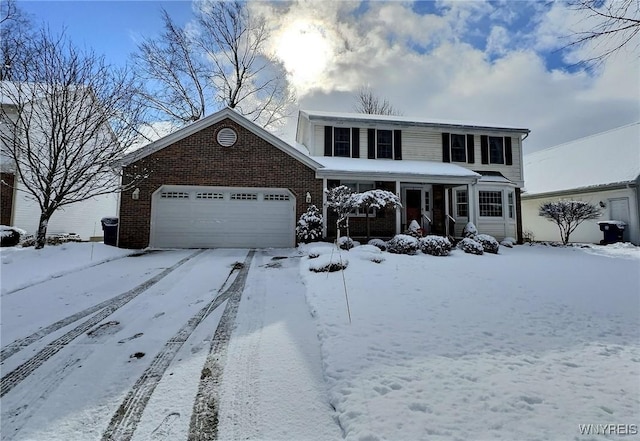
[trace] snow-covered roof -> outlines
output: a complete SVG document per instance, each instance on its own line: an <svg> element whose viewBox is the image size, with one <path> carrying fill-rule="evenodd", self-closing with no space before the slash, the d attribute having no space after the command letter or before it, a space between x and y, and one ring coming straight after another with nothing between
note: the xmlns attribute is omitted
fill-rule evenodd
<svg viewBox="0 0 640 441"><path fill-rule="evenodd" d="M340 120L373 124L383 124L405 126L415 126L445 128L452 128L476 130L516 132L526 134L530 133L529 129L512 126L479 123L475 122L450 120L428 119L417 117L378 115L355 113L332 112L308 110L300 110L299 114L311 120Z"/></svg>
<svg viewBox="0 0 640 441"><path fill-rule="evenodd" d="M405 176L426 177L461 178L472 181L476 179L480 178L480 174L460 166L450 163L410 160L390 160L332 157L319 157L315 156L311 158L323 166L316 171L319 176L328 175L361 174L362 175L388 175Z"/></svg>
<svg viewBox="0 0 640 441"><path fill-rule="evenodd" d="M533 195L626 183L633 181L640 175L640 121L625 126L535 152L524 156L525 195Z"/></svg>

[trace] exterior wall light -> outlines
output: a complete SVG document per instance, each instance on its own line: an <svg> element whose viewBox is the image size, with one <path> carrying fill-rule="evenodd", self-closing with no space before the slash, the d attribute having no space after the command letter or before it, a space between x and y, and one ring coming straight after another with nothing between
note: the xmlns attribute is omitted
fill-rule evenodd
<svg viewBox="0 0 640 441"><path fill-rule="evenodd" d="M312 202L312 197L309 191L308 193L307 191L306 196L306 203L308 203L308 204Z"/></svg>
<svg viewBox="0 0 640 441"><path fill-rule="evenodd" d="M138 200L139 198L140 193L140 189L138 188L136 188L132 193L132 199L134 200Z"/></svg>

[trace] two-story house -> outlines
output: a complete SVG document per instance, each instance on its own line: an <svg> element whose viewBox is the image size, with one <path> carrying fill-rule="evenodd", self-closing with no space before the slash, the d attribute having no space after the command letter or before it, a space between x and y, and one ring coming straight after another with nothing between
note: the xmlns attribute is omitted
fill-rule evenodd
<svg viewBox="0 0 640 441"><path fill-rule="evenodd" d="M37 233L41 211L40 207L21 179L16 163L10 153L12 142L26 142L26 134L15 127L31 127L31 144L42 137L41 132L50 131L48 102L39 94L47 86L39 86L34 83L16 83L1 81L0 89L0 224L18 227L33 235ZM100 218L116 215L118 199L116 194L106 194L87 199L60 208L49 218L47 235L68 234L78 235L82 240L99 239L103 236ZM45 169L48 159L44 152L35 168ZM33 179L30 168L23 164L23 172L29 179ZM100 143L105 137L94 134L95 143ZM21 124L16 124L20 117L27 121ZM20 103L16 102L15 96L20 97ZM22 87L19 93L17 87Z"/></svg>
<svg viewBox="0 0 640 441"><path fill-rule="evenodd" d="M128 155L122 163L124 181L137 170L151 170L149 177L137 187L121 195L120 212L119 247L289 247L295 245L295 223L311 204L322 207L325 221L325 236L330 238L335 236L335 223L327 207L324 189L343 184L359 192L377 188L393 191L401 197L403 209L370 213L373 237L390 237L403 231L412 220L418 221L428 233L459 236L468 220L474 222L480 231L500 238L521 236L520 190L523 186L522 161L522 141L529 132L526 128L495 127L390 116L299 111L296 144L290 145L232 110L227 108L183 128ZM355 211L350 222L352 236L365 236L365 213Z"/></svg>

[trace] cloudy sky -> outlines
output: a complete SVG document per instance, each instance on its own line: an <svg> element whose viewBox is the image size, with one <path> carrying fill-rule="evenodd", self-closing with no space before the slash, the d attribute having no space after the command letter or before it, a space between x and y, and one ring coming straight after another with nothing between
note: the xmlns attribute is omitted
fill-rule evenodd
<svg viewBox="0 0 640 441"><path fill-rule="evenodd" d="M283 61L297 94L300 108L316 110L352 111L355 91L363 85L369 86L407 116L525 127L531 129L531 135L525 142L525 154L540 149L640 120L640 35L600 66L588 69L576 66L576 62L598 54L610 43L567 49L568 36L594 25L587 16L566 8L563 2L503 0L443 0L418 2L297 0L290 2L250 1L250 8L265 15L272 30L269 49ZM191 19L191 4L187 1L161 2L154 1L130 2L26 2L18 3L38 20L47 21L54 30L64 24L70 37L78 44L93 48L115 64L124 63L140 39L160 32L159 7L165 7L178 23L185 24Z"/></svg>

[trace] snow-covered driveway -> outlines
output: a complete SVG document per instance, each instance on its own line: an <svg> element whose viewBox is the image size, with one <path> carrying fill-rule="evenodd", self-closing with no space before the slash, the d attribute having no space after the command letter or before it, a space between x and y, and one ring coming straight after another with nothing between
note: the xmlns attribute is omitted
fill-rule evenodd
<svg viewBox="0 0 640 441"><path fill-rule="evenodd" d="M287 259L274 259L263 251L254 253L246 250L187 250L154 252L133 257L120 257L99 265L67 269L54 265L56 277L47 279L47 260L34 258L29 263L39 277L33 282L17 280L8 273L13 267L18 273L22 267L9 260L3 265L1 394L2 400L2 439L13 440L136 440L211 439L217 430L221 439L253 438L288 439L333 439L341 436L325 396L317 337L306 306L293 250L282 255ZM283 398L304 390L296 403L289 404ZM287 379L291 391L282 392L282 384Z"/></svg>

